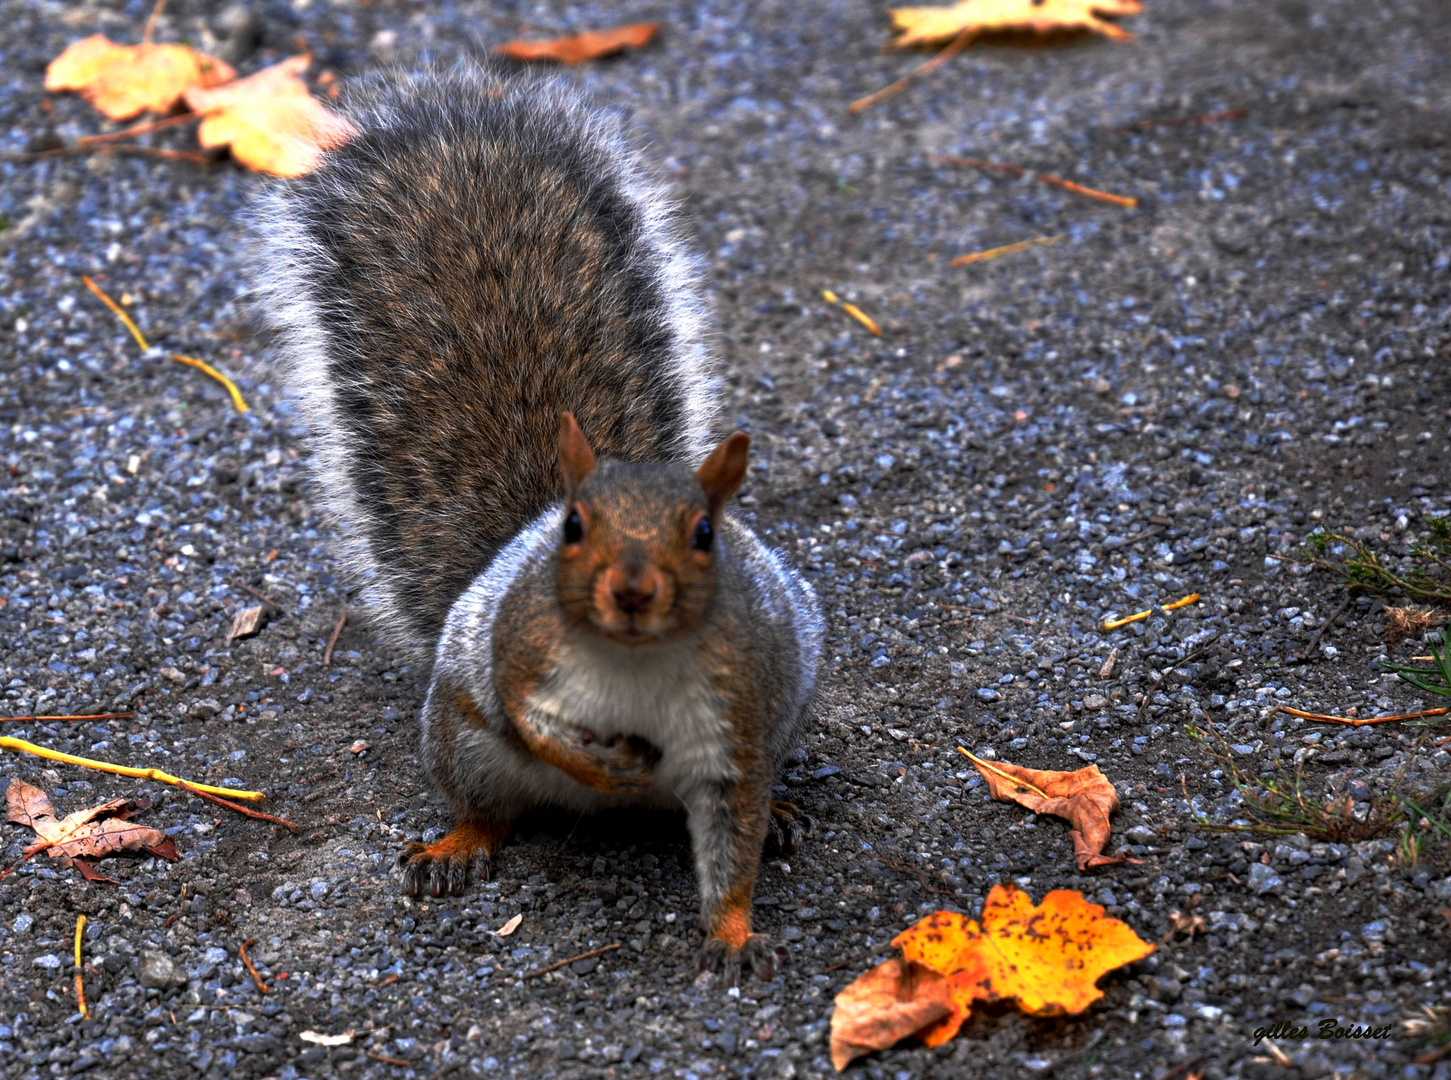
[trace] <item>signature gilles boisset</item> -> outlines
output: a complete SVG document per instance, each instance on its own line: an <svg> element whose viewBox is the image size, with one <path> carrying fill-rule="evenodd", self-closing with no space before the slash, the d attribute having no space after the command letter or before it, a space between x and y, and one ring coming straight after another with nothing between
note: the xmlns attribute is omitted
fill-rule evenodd
<svg viewBox="0 0 1451 1080"><path fill-rule="evenodd" d="M1345 1026L1336 1018L1327 1018L1317 1022L1313 1033L1314 1037L1331 1040L1350 1039L1389 1039L1393 1033L1393 1025L1374 1027L1356 1024ZM1280 1021L1271 1026L1255 1028L1253 1033L1255 1046L1265 1039L1303 1040L1312 1036L1312 1028L1286 1021Z"/></svg>

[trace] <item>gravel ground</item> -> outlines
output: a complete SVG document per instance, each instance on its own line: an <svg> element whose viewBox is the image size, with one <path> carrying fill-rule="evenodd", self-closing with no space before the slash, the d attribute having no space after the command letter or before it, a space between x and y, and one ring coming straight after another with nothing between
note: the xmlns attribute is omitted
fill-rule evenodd
<svg viewBox="0 0 1451 1080"><path fill-rule="evenodd" d="M1277 560L1318 524L1347 529L1395 556L1450 507L1451 12L1442 1L1150 0L1132 45L1073 39L1049 48L977 45L931 79L855 120L843 108L921 59L880 52L887 19L874 3L555 4L272 2L232 8L173 0L160 37L221 49L246 72L307 45L338 76L472 54L511 37L661 18L661 41L643 53L568 74L632 120L676 184L710 271L732 412L758 447L742 510L809 569L830 615L823 707L784 788L817 819L816 836L791 863L770 862L758 884L759 923L790 950L789 970L771 985L695 979L695 894L682 822L650 816L529 820L497 862L497 879L456 901L410 903L391 868L400 846L449 824L412 761L426 671L402 665L355 619L321 662L345 595L302 477L304 442L246 307L240 214L260 181L232 167L107 155L0 164L0 658L8 715L134 709L130 721L11 725L6 732L60 749L263 790L300 837L158 786L10 756L8 771L52 792L61 811L146 791L182 859L102 863L119 884L93 884L39 856L0 883L0 1061L6 1075L313 1077L823 1076L831 999L898 930L939 906L974 912L993 883L1080 889L1154 941L1197 893L1208 931L1102 980L1107 996L1082 1018L1040 1021L989 1009L936 1052L906 1045L852 1067L866 1077L1033 1075L1253 1077L1451 1077L1409 1042L1281 1038L1272 1052L1252 1031L1278 1021L1394 1024L1450 997L1451 889L1446 848L1429 840L1415 866L1386 839L1341 844L1214 833L1194 821L1241 819L1227 764L1185 731L1209 718L1227 735L1229 761L1252 777L1301 763L1312 786L1363 800L1393 775L1416 791L1451 782L1443 728L1329 728L1276 713L1276 704L1364 715L1431 704L1374 666L1425 647L1382 644L1380 601L1352 601L1302 664L1295 659L1345 596L1330 576ZM101 130L89 106L42 92L43 65L70 41L97 30L135 41L150 4L0 1L0 146L14 151ZM1041 768L1103 767L1124 797L1114 830L1142 862L1080 876L1062 823L989 801L957 746ZM210 379L137 349L79 278L101 280L159 345L235 371L254 410L240 416ZM940 164L931 153L1007 160L1142 200L1133 212L1036 182ZM256 638L227 643L233 613L255 603L246 585L286 608ZM76 914L85 913L89 1020L77 1015L69 954ZM956 269L955 255L1059 233L1063 242ZM1105 633L1099 621L1193 593L1199 604ZM880 340L820 298L827 288L881 322ZM620 948L536 979L527 971L615 942ZM246 940L271 992L260 997L237 956ZM301 1040L305 1030L357 1035L334 1049ZM5 826L5 864L20 858L24 830ZM1231 110L1243 117L1139 125Z"/></svg>

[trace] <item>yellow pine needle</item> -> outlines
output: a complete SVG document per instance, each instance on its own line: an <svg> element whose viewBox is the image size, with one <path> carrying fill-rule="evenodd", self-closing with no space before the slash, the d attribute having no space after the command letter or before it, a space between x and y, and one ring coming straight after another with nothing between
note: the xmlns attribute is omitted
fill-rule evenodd
<svg viewBox="0 0 1451 1080"><path fill-rule="evenodd" d="M247 412L249 408L238 388L229 378L207 363L195 358L178 354L169 354L172 360L200 370L222 384L229 394L238 412ZM88 276L83 276L83 281L87 288L103 302L122 322L143 350L149 351L151 347L142 333L127 313Z"/></svg>
<svg viewBox="0 0 1451 1080"><path fill-rule="evenodd" d="M89 1018L89 1011L85 1001L84 994L82 960L82 935L88 919L83 913L77 916L74 941L75 985L79 1011L82 1017Z"/></svg>
<svg viewBox="0 0 1451 1080"><path fill-rule="evenodd" d="M880 337L882 332L878 324L869 316L853 303L841 301L835 293L830 290L823 290L822 296L829 303L839 305L844 312L864 326L872 335Z"/></svg>
<svg viewBox="0 0 1451 1080"><path fill-rule="evenodd" d="M238 412L248 412L249 408L238 388L229 378L210 365L199 359L179 354L171 354L171 358L177 362L191 366L200 370L222 384L228 392Z"/></svg>
<svg viewBox="0 0 1451 1080"><path fill-rule="evenodd" d="M1032 784L1008 773L989 762L975 756L962 747L958 747L958 752L970 759L976 766L987 770L1016 786L1025 788L1044 798L1048 798L1047 794Z"/></svg>
<svg viewBox="0 0 1451 1080"><path fill-rule="evenodd" d="M1149 609L1118 620L1104 620L1100 628L1105 631L1110 631L1151 616L1155 609ZM1194 593L1172 603L1165 605L1158 609L1167 612L1173 611L1197 603L1200 598L1200 594Z"/></svg>
<svg viewBox="0 0 1451 1080"><path fill-rule="evenodd" d="M241 790L198 784L178 778L159 769L124 766L64 753L17 738L0 736L0 749L31 754L48 759L123 776L146 779L173 785L187 787L224 797L254 802L266 801L265 792Z"/></svg>
<svg viewBox="0 0 1451 1080"><path fill-rule="evenodd" d="M952 266L960 266L985 261L1037 246L1054 244L1065 238L1067 234L1058 234L1052 236L1035 238L957 257L950 261Z"/></svg>
<svg viewBox="0 0 1451 1080"><path fill-rule="evenodd" d="M113 300L88 276L83 276L83 281L87 288L101 300L121 321L144 351L149 351L151 347L135 323L123 309Z"/></svg>

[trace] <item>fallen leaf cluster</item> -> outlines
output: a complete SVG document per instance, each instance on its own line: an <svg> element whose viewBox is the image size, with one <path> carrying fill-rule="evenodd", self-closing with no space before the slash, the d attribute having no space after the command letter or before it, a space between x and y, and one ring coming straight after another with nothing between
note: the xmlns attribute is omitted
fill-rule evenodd
<svg viewBox="0 0 1451 1080"><path fill-rule="evenodd" d="M1012 886L997 885L989 892L979 922L954 912L940 911L924 918L892 940L903 953L862 975L837 996L831 1024L831 1056L839 1072L856 1058L914 1036L933 1048L951 1039L970 1016L973 1003L1015 1000L1022 1011L1035 1016L1075 1015L1104 995L1095 985L1101 975L1151 954L1156 946L1141 940L1127 924L1105 915L1105 909L1072 890L1051 891L1036 907L1028 894Z"/></svg>
<svg viewBox="0 0 1451 1080"><path fill-rule="evenodd" d="M281 176L301 176L316 167L323 152L340 145L357 132L354 126L313 97L301 77L311 63L309 55L295 56L240 80L227 63L186 46L144 42L133 46L116 44L100 33L69 45L47 68L45 84L49 91L77 91L108 118L125 121L147 111L164 115L184 106L202 119L197 137L202 148L230 147L234 158L248 168Z"/></svg>
<svg viewBox="0 0 1451 1080"><path fill-rule="evenodd" d="M58 818L48 795L44 791L13 777L7 790L7 821L33 828L38 839L25 848L25 858L44 851L64 866L74 865L87 880L114 882L96 869L96 863L107 856L127 852L142 852L175 862L179 857L174 841L159 829L135 824L131 819L152 807L151 799L117 799Z"/></svg>

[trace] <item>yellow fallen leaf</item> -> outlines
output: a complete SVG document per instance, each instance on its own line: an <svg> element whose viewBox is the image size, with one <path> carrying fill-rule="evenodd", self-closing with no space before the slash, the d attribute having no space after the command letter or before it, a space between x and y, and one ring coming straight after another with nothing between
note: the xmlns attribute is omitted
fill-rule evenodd
<svg viewBox="0 0 1451 1080"><path fill-rule="evenodd" d="M322 153L340 145L359 132L351 122L329 110L311 94L301 76L312 60L305 54L279 62L248 77L214 89L191 89L184 94L187 105L196 112L206 113L197 133L202 147L230 146L233 157L240 163L255 170L292 178L308 173L320 163Z"/></svg>
<svg viewBox="0 0 1451 1080"><path fill-rule="evenodd" d="M499 930L493 932L496 937L506 937L512 935L519 927L522 923L523 919L522 912L511 917Z"/></svg>
<svg viewBox="0 0 1451 1080"><path fill-rule="evenodd" d="M989 32L1026 31L1041 33L1064 30L1082 30L1096 32L1117 40L1131 40L1133 35L1101 17L1138 14L1142 9L1138 0L960 0L951 6L898 8L890 11L893 27L902 33L892 44L897 48L948 43L967 32L970 37Z"/></svg>
<svg viewBox="0 0 1451 1080"><path fill-rule="evenodd" d="M299 1033L299 1039L317 1045L325 1047L335 1047L349 1045L356 1036L356 1032L351 1030L335 1035L326 1035L309 1030Z"/></svg>
<svg viewBox="0 0 1451 1080"><path fill-rule="evenodd" d="M124 121L147 110L163 114L172 110L188 89L214 86L234 80L236 72L224 62L183 45L149 43L129 46L113 43L101 33L71 44L47 67L45 88L52 91L77 91L108 118Z"/></svg>

